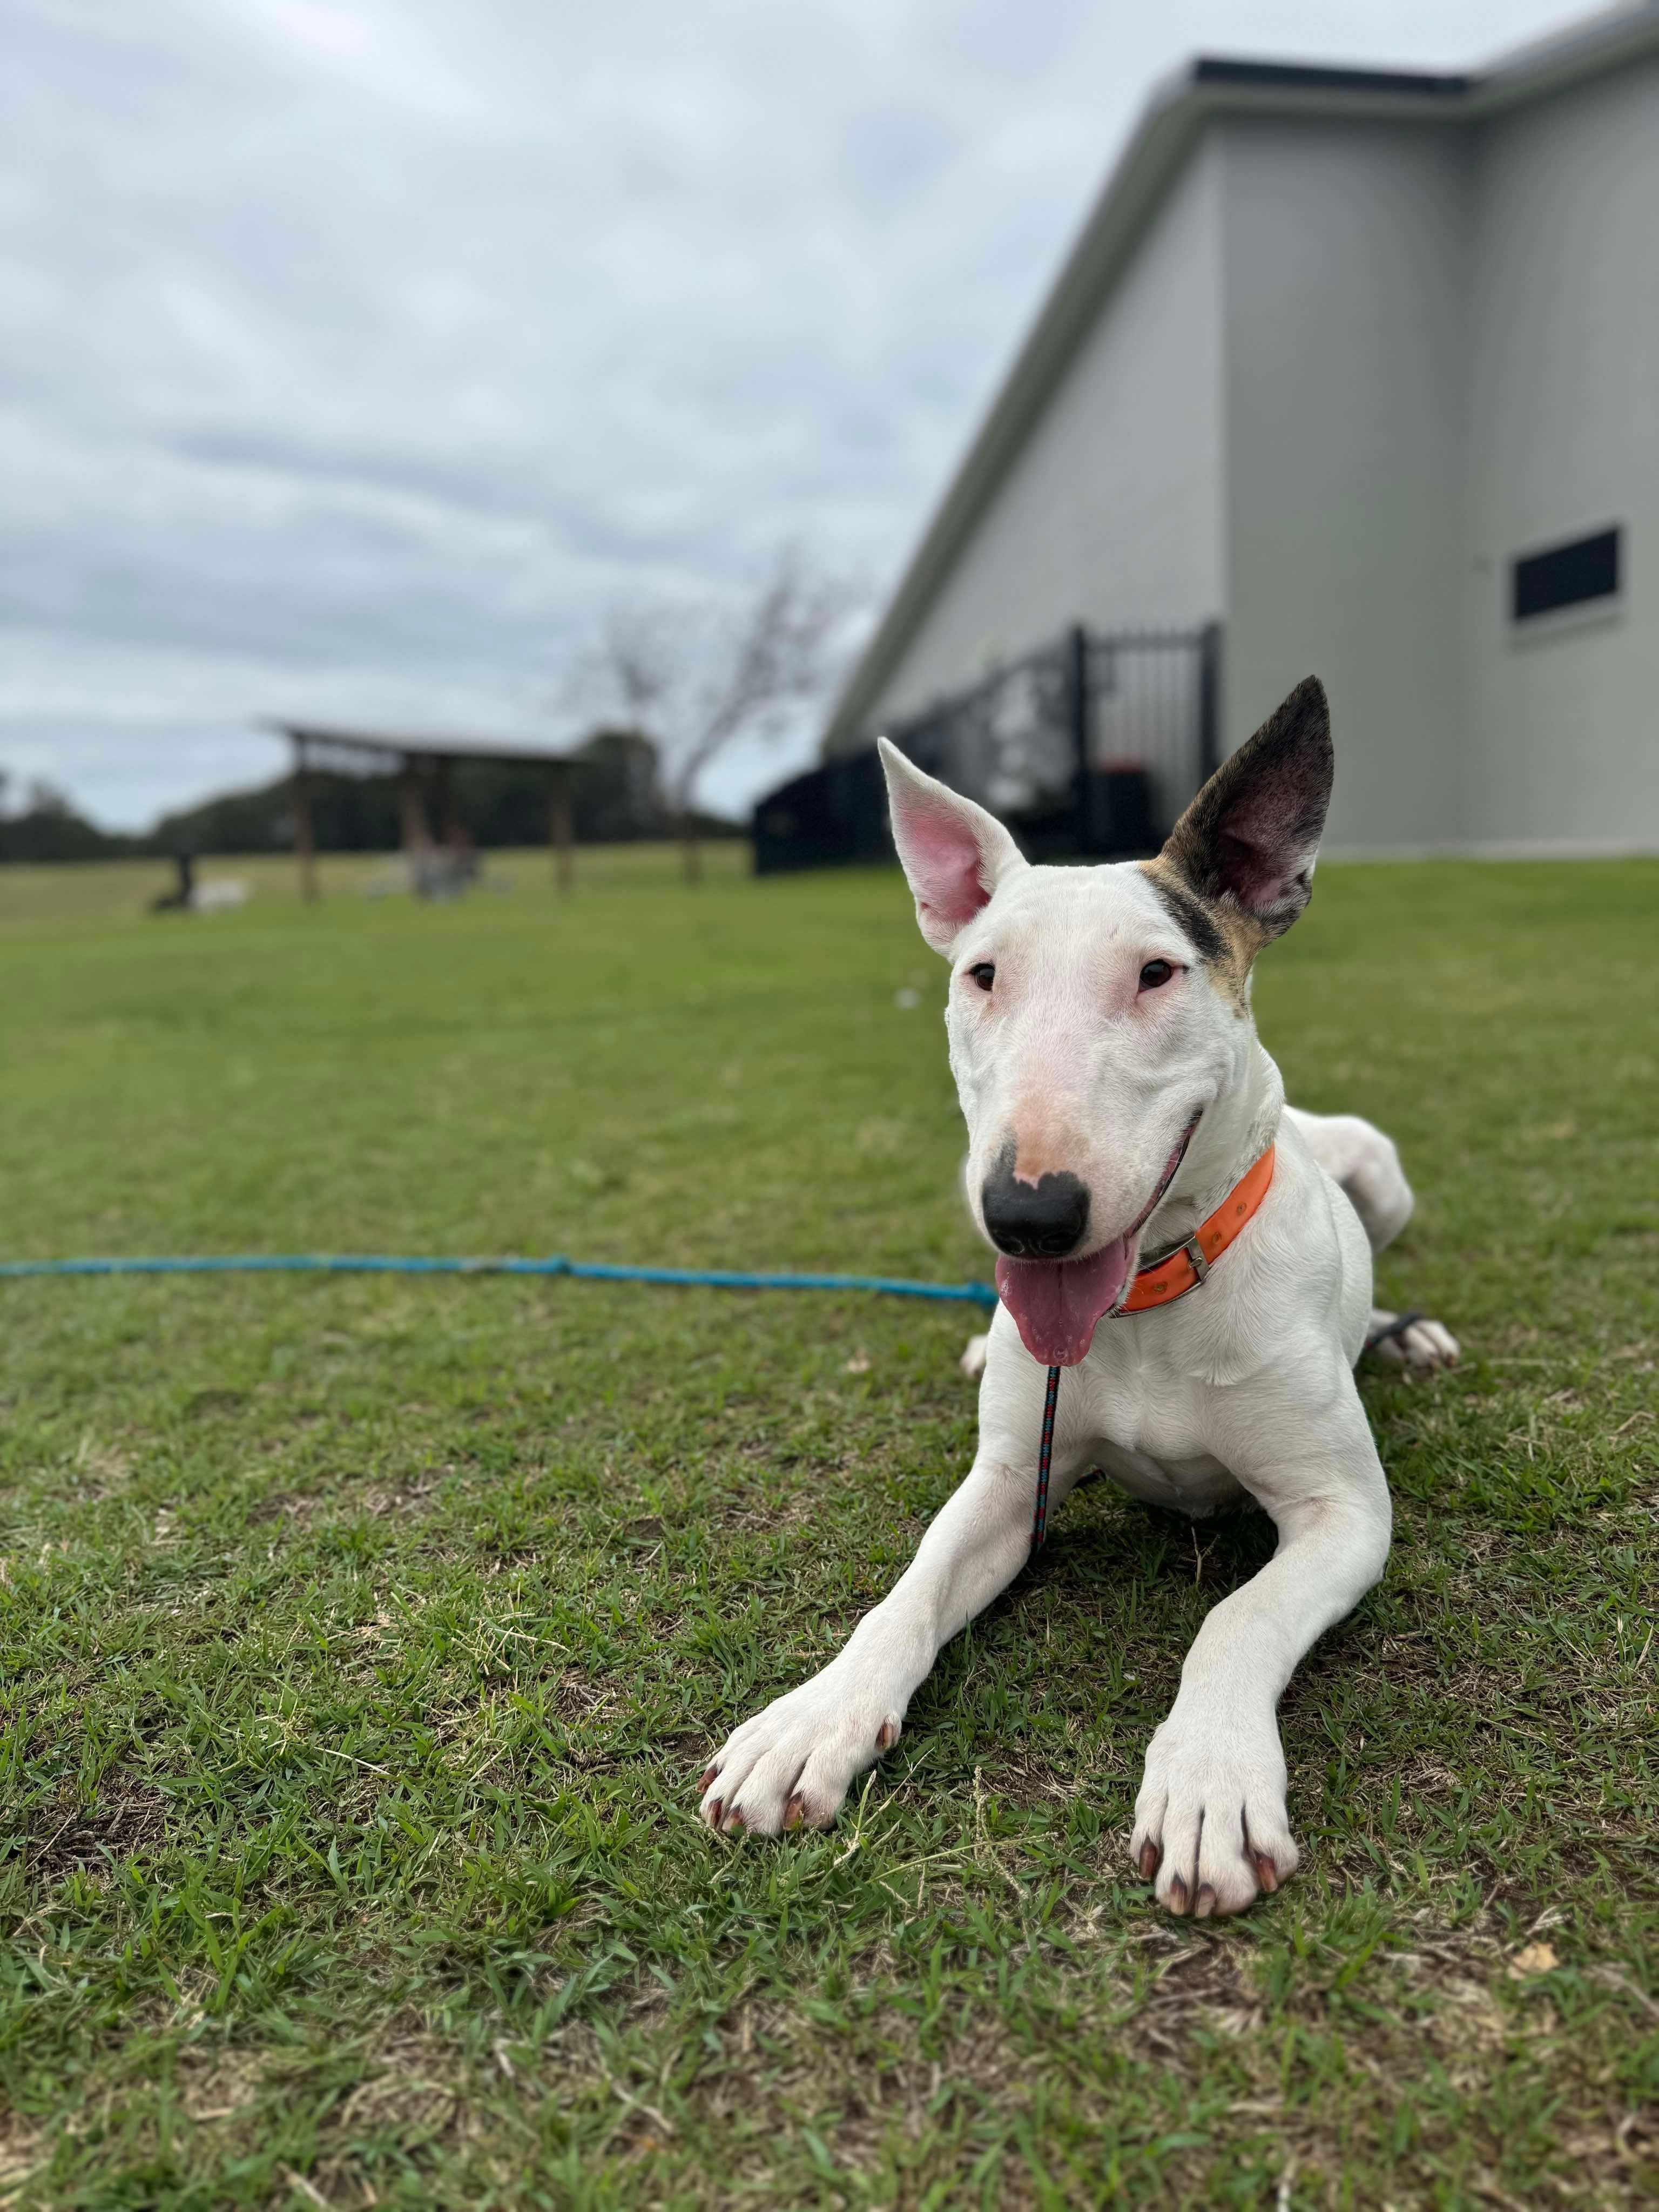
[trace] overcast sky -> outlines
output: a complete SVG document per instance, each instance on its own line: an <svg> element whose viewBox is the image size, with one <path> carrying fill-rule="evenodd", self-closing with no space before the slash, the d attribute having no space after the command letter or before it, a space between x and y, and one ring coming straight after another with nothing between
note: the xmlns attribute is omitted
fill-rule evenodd
<svg viewBox="0 0 1659 2212"><path fill-rule="evenodd" d="M1540 0L0 0L0 768L52 779L106 825L142 825L161 808L276 773L281 756L249 721L282 711L391 726L572 734L556 707L562 669L605 606L634 596L735 587L785 538L884 584L893 580L1148 89L1194 50L1454 66L1484 58L1583 12ZM732 808L793 763L752 750L710 775L705 795Z"/></svg>

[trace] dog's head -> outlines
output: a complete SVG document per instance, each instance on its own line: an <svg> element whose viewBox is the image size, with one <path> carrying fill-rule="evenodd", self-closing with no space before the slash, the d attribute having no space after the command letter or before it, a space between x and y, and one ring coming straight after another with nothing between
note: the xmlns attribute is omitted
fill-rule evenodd
<svg viewBox="0 0 1659 2212"><path fill-rule="evenodd" d="M1289 927L1305 905L1330 793L1333 763L1325 692L1310 677L1204 787L1153 861L1089 867L1030 866L995 817L921 771L882 740L894 836L924 938L952 963L947 1018L951 1061L969 1135L965 1191L975 1223L1000 1253L997 1281L1029 1350L1046 1364L1073 1364L1086 1354L1097 1322L1127 1295L1147 1221L1177 1181L1200 1122L1242 1076L1255 1048L1249 1002L1252 963L1261 945Z"/></svg>

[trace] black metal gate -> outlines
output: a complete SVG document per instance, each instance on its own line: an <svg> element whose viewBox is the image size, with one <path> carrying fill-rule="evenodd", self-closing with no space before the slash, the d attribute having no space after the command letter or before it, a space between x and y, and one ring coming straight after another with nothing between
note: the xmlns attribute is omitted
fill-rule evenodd
<svg viewBox="0 0 1659 2212"><path fill-rule="evenodd" d="M912 761L1008 822L1029 854L1037 858L1127 856L1153 851L1219 759L1219 624L1196 629L1095 633L1079 625L916 715L888 726L884 732ZM765 798L756 810L754 830L757 873L887 857L890 854L879 767L872 747L833 759Z"/></svg>

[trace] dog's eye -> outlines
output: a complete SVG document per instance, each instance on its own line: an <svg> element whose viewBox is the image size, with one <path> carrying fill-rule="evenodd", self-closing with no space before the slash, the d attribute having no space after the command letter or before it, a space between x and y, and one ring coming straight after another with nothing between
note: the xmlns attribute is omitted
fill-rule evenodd
<svg viewBox="0 0 1659 2212"><path fill-rule="evenodd" d="M988 993L992 989L995 975L994 964L988 963L982 963L974 965L966 972L981 990Z"/></svg>
<svg viewBox="0 0 1659 2212"><path fill-rule="evenodd" d="M1139 984L1141 990L1154 990L1166 983L1176 971L1172 963L1161 959L1156 959L1145 964L1139 973Z"/></svg>

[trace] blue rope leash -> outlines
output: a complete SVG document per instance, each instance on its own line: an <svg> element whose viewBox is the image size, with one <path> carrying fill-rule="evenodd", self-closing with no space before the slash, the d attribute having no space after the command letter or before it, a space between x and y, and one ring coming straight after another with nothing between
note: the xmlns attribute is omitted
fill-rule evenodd
<svg viewBox="0 0 1659 2212"><path fill-rule="evenodd" d="M558 1255L541 1258L307 1255L119 1256L0 1261L0 1279L51 1277L295 1273L349 1274L508 1275L754 1290L798 1290L875 1293L994 1307L998 1294L990 1284L949 1285L876 1277L679 1269L577 1261Z"/></svg>
<svg viewBox="0 0 1659 2212"><path fill-rule="evenodd" d="M993 1285L975 1282L953 1285L877 1277L680 1269L576 1261L559 1255L541 1258L324 1255L231 1255L183 1256L113 1256L0 1261L0 1280L47 1278L310 1273L336 1274L556 1277L687 1287L863 1292L972 1304L994 1310L999 1297ZM1060 1370L1048 1370L1030 1552L1034 1555L1045 1541L1049 1471Z"/></svg>

